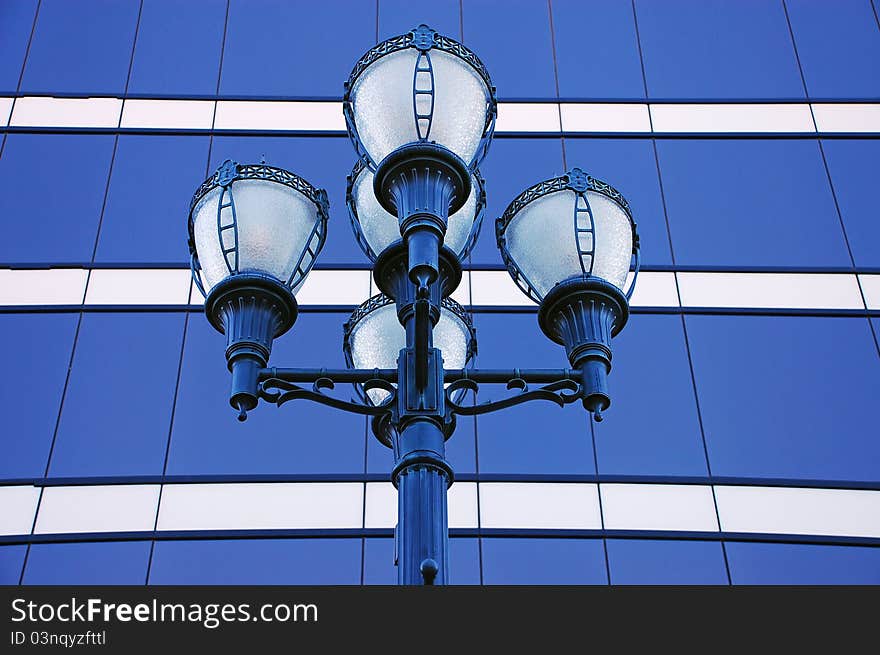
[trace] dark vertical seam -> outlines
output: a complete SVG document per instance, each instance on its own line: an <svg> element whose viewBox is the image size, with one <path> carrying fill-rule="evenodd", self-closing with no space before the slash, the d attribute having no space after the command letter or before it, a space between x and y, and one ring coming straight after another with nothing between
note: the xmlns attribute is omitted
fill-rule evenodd
<svg viewBox="0 0 880 655"><path fill-rule="evenodd" d="M159 487L154 524L154 533L157 529L160 510L170 456L170 448L180 386L190 312L185 312L175 386L163 465L162 478L163 482ZM223 55L224 55L229 13L230 0L227 0L223 33L221 39L221 48L215 92L215 96L219 95L222 71ZM205 174L206 178L210 170L213 139L213 127L216 119L217 105L219 101L215 97L212 117L212 131L209 140ZM151 539L147 570L144 584L149 585L156 540ZM190 304L192 299L192 294L197 290L191 280L190 285Z"/></svg>
<svg viewBox="0 0 880 655"><path fill-rule="evenodd" d="M52 432L52 441L49 446L49 453L46 459L46 467L43 471L43 478L49 477L49 468L52 464L52 456L55 452L55 445L58 440L58 431L61 426L61 417L64 412L64 403L70 383L70 376L76 354L76 348L79 341L79 334L82 327L84 312L80 310L76 323L76 329L73 335L73 344L70 350L70 358L67 362L67 371L61 393L61 401L58 406L58 413L55 418L55 427ZM110 154L110 165L107 170L107 181L104 187L104 197L101 203L101 211L98 217L98 224L92 249L91 263L94 265L101 234L101 226L104 221L104 213L107 208L107 198L110 194L110 181L113 177L113 165L116 160L116 151L119 144L119 133L113 137L113 149ZM137 34L141 20L141 12L144 6L143 0L139 0L137 17L134 28L134 36L131 43L131 54L128 59L128 72L126 73L123 97L128 94L128 84L131 77L131 69L134 62L134 50L137 43ZM40 2L34 15L34 22L31 28L31 35L18 83L20 89L25 67L33 38L41 3ZM43 499L44 488L41 487L31 526L31 535L36 527ZM81 306L85 305L91 279L93 265L86 270L86 277ZM28 543L21 569L20 585L24 583L24 573L32 547ZM122 110L124 102L119 105L119 116L116 121L117 128L122 120Z"/></svg>
<svg viewBox="0 0 880 655"><path fill-rule="evenodd" d="M21 67L16 89L16 96L20 93L23 77L37 22L42 0L38 0L28 40ZM31 545L29 542L26 547L25 554L21 566L18 585L22 585ZM31 535L35 528L37 515L43 492L43 488L41 486L31 528ZM0 145L0 159L2 157L5 146L7 134L4 132ZM7 119L10 123L17 98L13 98L12 104ZM78 331L78 326L74 336L74 340L71 346L73 349ZM60 415L60 403L58 413L56 417L56 430L57 428L57 422ZM66 390L66 381L65 386L62 392L62 397L61 402L63 403L64 390ZM85 299L83 295L83 304Z"/></svg>
<svg viewBox="0 0 880 655"><path fill-rule="evenodd" d="M591 415L587 415L590 416L587 418L591 435L593 450L594 469L597 477L596 488L600 514L600 526L604 534L605 527L604 520L604 513L601 490L601 486L598 480L599 472L597 451L596 444L595 427ZM603 537L602 540L606 572L607 585L611 586L611 576L609 558L607 544L607 538Z"/></svg>
<svg viewBox="0 0 880 655"><path fill-rule="evenodd" d="M680 318L685 345L694 398L707 472L710 482L710 486L718 529L721 529L720 515L714 483L711 483L713 477L701 407L686 322L684 314L680 314ZM672 263L675 269L676 261L668 212L656 138L654 134L652 116L649 103L648 108L649 124L652 136L651 141L653 149L663 212ZM646 99L648 98L648 89L636 9L635 0L631 0L633 16ZM725 541L720 539L728 584L732 584L730 570ZM677 274L673 272L678 302L681 307L681 296Z"/></svg>
<svg viewBox="0 0 880 655"><path fill-rule="evenodd" d="M879 358L880 356L880 342L867 308L868 303L858 275L854 256L840 207L834 183L830 171L822 140L817 136L817 142L840 226L851 265L865 310L865 315L874 343ZM785 0L781 0L783 9L787 23L789 33L805 94L809 100L806 81L790 19ZM818 135L818 127L812 103L808 102L814 129Z"/></svg>
<svg viewBox="0 0 880 655"><path fill-rule="evenodd" d="M42 0L38 0L28 40L24 54L16 87L16 96L12 100L7 118L7 124L11 123L11 120L15 106L16 101L21 91L21 86L35 30ZM0 158L2 156L6 141L7 133L4 132L0 141Z"/></svg>
<svg viewBox="0 0 880 655"><path fill-rule="evenodd" d="M474 439L474 455L476 484L477 533L479 581L480 586L484 584L483 561L481 507L481 494L479 448L478 426L477 415L471 417L473 421ZM468 269L467 273L468 289L468 298L469 302L467 310L472 322L474 318L473 311L473 298L472 293L473 289L472 278L472 258L470 252L468 255ZM471 396L473 404L477 404L477 394L472 392ZM478 350L474 357L474 365L478 356Z"/></svg>
<svg viewBox="0 0 880 655"><path fill-rule="evenodd" d="M374 37L375 39L375 43L379 43L380 21L379 15L380 13L380 0L376 0L375 5L375 33Z"/></svg>
<svg viewBox="0 0 880 655"><path fill-rule="evenodd" d="M459 35L462 43L464 43L464 22L463 18L464 14L463 5L463 0L459 0L458 5L459 3L459 27L460 33Z"/></svg>
<svg viewBox="0 0 880 655"><path fill-rule="evenodd" d="M878 17L878 14L874 0L870 0L871 7L875 18L875 22L877 23L878 29L879 31L880 29L880 17Z"/></svg>
<svg viewBox="0 0 880 655"><path fill-rule="evenodd" d="M560 136L562 155L563 171L568 170L565 136L562 124L562 118L560 98L560 90L555 28L553 17L552 0L547 0L551 41L551 49L554 71L557 110L559 125Z"/></svg>

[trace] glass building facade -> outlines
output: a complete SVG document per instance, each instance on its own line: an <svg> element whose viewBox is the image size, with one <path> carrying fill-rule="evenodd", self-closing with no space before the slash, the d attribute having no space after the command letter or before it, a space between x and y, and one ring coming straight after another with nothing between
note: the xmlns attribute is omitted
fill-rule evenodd
<svg viewBox="0 0 880 655"><path fill-rule="evenodd" d="M5 0L0 5L0 332L5 370L0 382L0 582L8 584L394 584L395 491L388 481L392 455L372 437L365 419L316 405L261 406L241 425L229 407L223 338L208 325L190 281L185 228L188 202L197 185L226 158L282 166L329 190L331 213L328 241L299 297L301 317L271 354L274 365L343 367L342 322L373 292L368 261L354 242L345 206L346 177L356 159L341 114L342 84L359 56L376 42L424 23L463 42L485 61L501 102L496 137L482 168L489 197L483 228L455 297L474 314L480 367L565 367L565 352L539 333L535 306L516 290L503 268L492 230L494 220L525 187L578 166L622 190L640 227L643 263L629 325L615 341L611 410L598 425L578 406L529 405L461 421L447 448L458 477L450 490L452 584L773 584L880 583L880 246L877 169L880 158L880 26L877 0L191 0Z"/></svg>

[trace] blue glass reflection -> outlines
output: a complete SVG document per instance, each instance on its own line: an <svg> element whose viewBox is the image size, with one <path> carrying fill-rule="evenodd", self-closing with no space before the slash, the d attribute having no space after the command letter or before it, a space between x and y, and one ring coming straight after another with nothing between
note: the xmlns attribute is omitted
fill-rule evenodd
<svg viewBox="0 0 880 655"><path fill-rule="evenodd" d="M728 542L726 546L732 582L737 585L761 584L792 585L803 585L880 584L880 548L790 544Z"/></svg>
<svg viewBox="0 0 880 655"><path fill-rule="evenodd" d="M607 545L611 584L616 585L728 585L728 580L721 543L711 541L609 539Z"/></svg>
<svg viewBox="0 0 880 655"><path fill-rule="evenodd" d="M608 580L602 541L598 539L498 538L483 538L482 546L484 585L543 585L566 584L602 585L608 584Z"/></svg>
<svg viewBox="0 0 880 655"><path fill-rule="evenodd" d="M361 539L333 539L305 538L301 539L254 539L203 541L159 541L155 545L149 583L155 585L181 584L224 585L232 584L295 585L342 585L359 584L361 567Z"/></svg>
<svg viewBox="0 0 880 655"><path fill-rule="evenodd" d="M7 478L41 477L44 473L66 378L78 316L72 314L0 314L0 341L18 345L4 350L5 366L17 373L0 377L0 406L16 408L6 416L5 429L0 434L0 475ZM38 389L39 393L24 391Z"/></svg>
<svg viewBox="0 0 880 655"><path fill-rule="evenodd" d="M143 585L146 579L150 550L150 541L133 541L129 542L94 542L72 543L31 544L26 566L23 583L34 585Z"/></svg>

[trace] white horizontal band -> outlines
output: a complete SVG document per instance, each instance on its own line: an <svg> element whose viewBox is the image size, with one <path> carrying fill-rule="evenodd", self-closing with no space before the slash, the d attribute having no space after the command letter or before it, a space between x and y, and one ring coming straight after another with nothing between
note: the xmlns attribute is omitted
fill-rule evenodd
<svg viewBox="0 0 880 655"><path fill-rule="evenodd" d="M850 310L880 309L880 274L814 273L645 272L641 272L631 303L632 307L670 307L731 309ZM86 269L58 268L54 269L0 269L0 306L38 306L43 307L77 305L94 306L152 306L201 304L202 296L192 287L189 269ZM357 306L370 295L371 272L367 270L321 270L312 271L296 295L299 304L309 306ZM533 307L535 303L523 294L505 271L478 271L467 271L453 298L462 304L483 307Z"/></svg>
<svg viewBox="0 0 880 655"><path fill-rule="evenodd" d="M723 532L840 537L880 538L880 491L866 490L753 486L657 484L642 483L458 482L449 491L449 523L451 528L594 530L713 532ZM262 530L393 528L396 522L398 496L389 482L328 482L94 485L45 487L37 514L39 488L21 485L0 487L0 535L24 535L39 534L134 532L165 531Z"/></svg>
<svg viewBox="0 0 880 655"><path fill-rule="evenodd" d="M708 134L746 133L789 134L834 133L874 134L880 132L880 103L636 103L546 102L499 102L496 133L555 133ZM0 97L0 126L60 128L119 128L203 130L318 131L343 134L346 130L340 101L212 100L91 98L64 98L25 96L16 98Z"/></svg>

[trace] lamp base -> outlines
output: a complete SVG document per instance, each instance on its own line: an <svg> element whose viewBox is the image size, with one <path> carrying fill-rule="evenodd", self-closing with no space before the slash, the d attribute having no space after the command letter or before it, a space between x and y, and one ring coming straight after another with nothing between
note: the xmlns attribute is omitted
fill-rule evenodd
<svg viewBox="0 0 880 655"><path fill-rule="evenodd" d="M272 341L286 332L295 322L298 310L296 300L288 288L273 278L258 274L237 274L224 279L210 291L205 302L205 309L208 320L216 329L227 336L226 360L233 379L229 398L231 406L239 410L239 420L245 420L247 411L254 409L258 403L257 380L260 369L266 366L271 352Z"/></svg>
<svg viewBox="0 0 880 655"><path fill-rule="evenodd" d="M602 412L608 408L611 402L606 377L610 373L612 355L611 338L621 331L628 319L629 311L627 300L623 292L613 285L599 278L589 277L574 277L563 281L548 292L541 304L538 315L539 325L546 336L555 342L564 345L570 364L582 373L582 401L585 408L592 412L597 421L602 421Z"/></svg>

